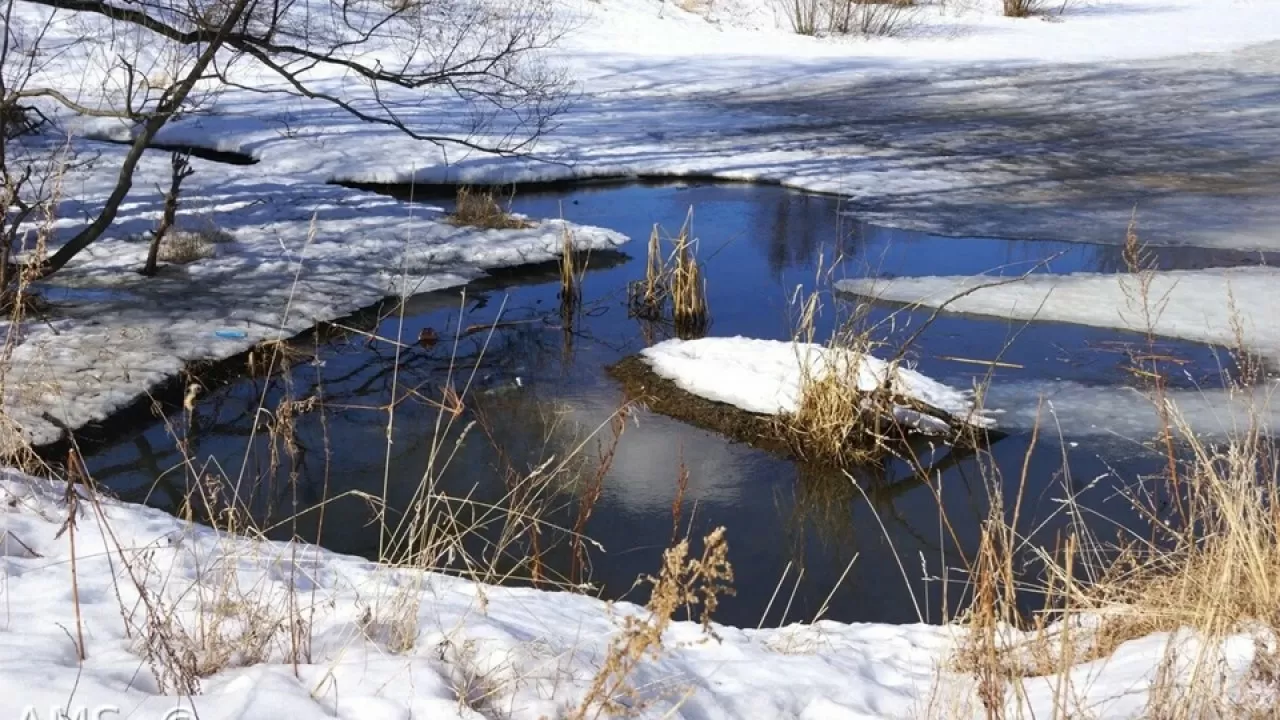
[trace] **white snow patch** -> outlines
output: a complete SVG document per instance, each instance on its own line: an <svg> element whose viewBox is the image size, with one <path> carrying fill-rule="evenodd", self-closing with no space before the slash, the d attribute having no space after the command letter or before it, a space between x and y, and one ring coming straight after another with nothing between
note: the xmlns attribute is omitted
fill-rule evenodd
<svg viewBox="0 0 1280 720"><path fill-rule="evenodd" d="M716 0L714 3L655 0L553 0L566 27L572 28L545 56L574 83L574 102L535 146L538 159L497 156L450 147L447 151L336 112L330 104L227 88L205 112L170 124L161 131L160 141L239 151L259 159L260 170L315 184L336 180L510 182L656 174L707 174L738 180L777 182L801 189L838 193L866 202L864 220L955 233L1008 236L1017 233L1119 243L1134 204L1081 194L1046 160L1021 169L1016 161L1048 157L1071 168L1100 178L1136 156L1169 157L1169 164L1148 163L1128 176L1151 177L1142 204L1143 223L1157 225L1163 242L1276 248L1275 211L1263 197L1237 192L1221 198L1201 165L1243 164L1263 153L1274 127L1271 108L1256 89L1274 78L1275 51L1261 51L1254 58L1224 59L1210 53L1233 53L1280 39L1280 17L1271 0L1078 0L1048 19L1002 18L998 0L927 3L902 38L806 38L790 29L777 0ZM415 129L497 143L524 130L502 122L471 134L473 116L446 92L400 92L389 88L379 98ZM72 41L85 32L96 32L97 16L62 14L49 31L68 50L45 72L62 74L52 84L83 100L110 90L92 53ZM129 125L102 118L65 119L71 132L124 139L134 130ZM355 103L369 98L369 89L326 68L307 75ZM280 81L245 57L236 64L246 87L278 87ZM1194 146L1135 151L1133 138L1198 138ZM17 17L38 28L45 11L22 2ZM376 39L360 51L396 57ZM1168 181L1208 190L1168 194ZM991 135L1008 137L1008 147L991 148ZM1078 156L1092 158L1093 167L1077 170ZM703 8L709 17L680 10L681 5Z"/></svg>
<svg viewBox="0 0 1280 720"><path fill-rule="evenodd" d="M1254 429L1265 433L1280 426L1280 404L1273 401L1280 384L1273 380L1255 388L1228 390L1216 389L1166 390L1157 398L1136 388L1086 385L1068 381L992 382L984 394L984 400L1001 408L1001 428L1028 430L1037 427L1053 429L1046 437L1110 436L1137 444L1163 431L1167 420L1159 411L1160 402L1167 403L1188 432L1203 438L1228 439Z"/></svg>
<svg viewBox="0 0 1280 720"><path fill-rule="evenodd" d="M1235 348L1238 328L1247 347L1271 359L1280 359L1280 325L1274 322L1272 305L1266 302L1280 282L1280 270L1267 267L1150 272L1145 301L1142 296L1140 276L1132 274L1079 273L1060 275L1034 275L1012 281L984 276L932 276L888 279L874 278L843 279L835 284L839 292L877 299L929 307L945 305L947 311L1028 320L1055 321L1141 332Z"/></svg>
<svg viewBox="0 0 1280 720"><path fill-rule="evenodd" d="M799 403L803 377L807 374L816 377L832 372L854 379L859 390L869 392L889 384L895 394L914 399L960 421L979 427L993 427L996 422L983 411L975 407L973 394L938 382L914 370L866 354L828 348L817 344L730 337L664 341L643 350L641 354L656 374L672 381L685 391L714 401L726 403L753 413L770 415L795 411ZM945 419L929 416L907 407L895 406L895 419L922 432L935 434L947 432L952 427ZM858 362L856 369L848 368L849 362Z"/></svg>
<svg viewBox="0 0 1280 720"><path fill-rule="evenodd" d="M838 280L838 292L925 307L945 306L946 311L1037 321L1056 321L1145 333L1149 329L1156 335L1236 348L1242 340L1246 349L1274 363L1280 361L1280 327L1274 322L1271 305L1257 300L1269 296L1280 281L1280 269L1257 267L1247 268L1149 272L1145 302L1139 275L1086 273L1030 276L1012 281L984 276L938 276L888 279L868 278ZM1068 436L1109 435L1137 440L1160 430L1162 422L1156 411L1158 401L1133 388L1098 387L1063 381L994 383L985 392L984 401L1002 409L1001 425L1026 429L1048 422ZM1280 427L1280 407L1271 401L1278 386L1270 379L1257 388L1224 390L1210 388L1166 391L1162 400L1174 407L1189 431L1207 437L1226 438L1259 424L1263 430ZM1231 360L1224 356L1224 372Z"/></svg>
<svg viewBox="0 0 1280 720"><path fill-rule="evenodd" d="M191 361L219 360L236 355L265 340L285 339L388 298L456 287L482 276L487 269L549 261L560 256L566 231L577 250L614 249L628 239L615 231L554 220L536 221L525 229L487 230L449 225L438 211L332 185L316 185L262 172L259 166L231 166L192 159L196 173L186 182L179 222L225 240L214 244L212 256L184 265L168 265L156 278L138 276L163 203L157 188L168 164L164 154L146 153L131 202L123 208L111 231L40 287L56 305L49 317L27 316L10 359L4 390L4 410L28 443L43 444L59 439L62 425L74 430L102 420L177 374ZM124 149L110 146L94 148L102 158L68 177L82 191L87 206L105 195ZM57 223L58 238L82 228L84 215L64 211ZM0 334L8 331L9 322L0 320Z"/></svg>
<svg viewBox="0 0 1280 720"><path fill-rule="evenodd" d="M4 574L5 612L0 615L0 715L50 718L49 709L118 708L120 717L159 717L179 705L208 720L504 717L519 720L567 716L583 699L627 616L647 617L641 607L571 594L488 586L437 574L393 569L303 544L285 544L225 535L149 508L103 498L92 504L82 495L74 534L65 531L67 486L0 469L0 566ZM919 718L930 708L957 719L986 717L971 677L947 669L963 630L954 626L821 623L750 631L713 624L714 639L694 623L676 622L666 632L662 651L640 663L630 682L650 705L637 707L637 717L718 720L766 718ZM1163 633L1122 645L1111 658L1080 665L1070 674L1071 710L1100 719L1140 717L1166 647L1176 640L1188 660L1196 657L1196 640L1185 633L1178 639ZM171 633L173 649L211 659L222 644L200 631L214 627L226 643L257 627L261 656L209 667L192 697L165 690L146 652L148 613ZM1010 693L1010 716L1049 716L1061 707L1061 679L1025 678L1021 693ZM1220 647L1228 683L1243 678L1254 649L1250 638L1236 635ZM410 647L394 650L388 642L396 618L408 618ZM81 636L85 659L76 657ZM1023 637L1009 630L1010 643Z"/></svg>

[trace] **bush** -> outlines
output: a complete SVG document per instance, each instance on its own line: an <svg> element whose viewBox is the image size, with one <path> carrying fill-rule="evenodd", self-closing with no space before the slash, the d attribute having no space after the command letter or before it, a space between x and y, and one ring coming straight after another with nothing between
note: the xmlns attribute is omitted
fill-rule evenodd
<svg viewBox="0 0 1280 720"><path fill-rule="evenodd" d="M783 8L794 31L799 34L808 35L835 34L843 35L854 34L865 36L897 36L910 27L916 12L914 0L784 0ZM1022 2L1039 2L1039 0L1018 0Z"/></svg>
<svg viewBox="0 0 1280 720"><path fill-rule="evenodd" d="M513 215L499 203L493 190L478 190L469 186L460 186L457 192L454 212L448 217L450 223L460 226L469 226L490 229L518 229L530 227L530 223L523 219Z"/></svg>
<svg viewBox="0 0 1280 720"><path fill-rule="evenodd" d="M1045 0L1003 0L1003 15L1007 17L1027 17L1044 12L1045 6Z"/></svg>
<svg viewBox="0 0 1280 720"><path fill-rule="evenodd" d="M216 256L216 245L230 241L231 237L222 231L215 229L199 230L195 231L175 229L166 233L160 244L158 256L159 261L176 264L186 264Z"/></svg>

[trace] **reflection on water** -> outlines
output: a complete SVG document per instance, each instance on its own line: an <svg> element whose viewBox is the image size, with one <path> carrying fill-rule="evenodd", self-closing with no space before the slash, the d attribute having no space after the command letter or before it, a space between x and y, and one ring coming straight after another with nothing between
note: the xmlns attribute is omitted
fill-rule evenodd
<svg viewBox="0 0 1280 720"><path fill-rule="evenodd" d="M517 580L572 581L579 571L569 533L578 523L601 547L589 550L590 578L605 596L645 600L634 578L655 569L674 532L700 534L726 525L738 595L725 599L718 620L754 628L777 591L766 623L812 619L830 595L827 617L845 621L907 621L937 619L963 602L963 590L924 580L963 564L987 512L984 476L996 475L1010 490L1018 484L1031 438L1021 422L984 457L920 447L924 475L897 461L849 475L817 472L641 409L631 410L615 447L610 423L624 399L602 368L652 342L654 329L626 317L626 284L643 275L643 260L596 257L583 283L583 306L572 318L559 315L553 267L526 274L504 272L463 292L436 293L408 299L401 313L369 313L351 322L379 336L405 339L402 348L354 332L318 343L284 375L238 382L204 397L190 416L155 423L89 458L95 477L126 496L175 510L199 471L183 470L171 433L184 437L198 469L218 467L262 515L290 519L271 531L276 538L299 534L342 552L376 555L380 539L370 496L385 497L394 518L432 477L431 492L468 500L441 508L435 521L485 527L458 555L483 556L495 536L519 536L496 567ZM654 222L677 228L691 206L707 272L713 334L789 338L789 298L797 286L813 288L819 267L839 258L834 274L923 274L1037 270L1043 272L1117 269L1122 261L1117 247L934 237L851 224L834 199L750 186L676 186L585 190L516 200L517 211L608 226L643 240ZM922 371L961 387L982 379L987 369L950 358L1001 359L1011 366L994 371L993 384L1070 383L1099 390L1127 383L1126 333L1064 325L1024 326L992 319L941 316L921 337L911 355ZM1059 497L1070 491L1112 516L1111 472L1127 477L1161 468L1160 458L1146 454L1139 441L1095 446L1064 425L1029 456L1022 523L1047 540L1061 524ZM1219 364L1211 349L1170 341L1161 348L1186 360L1182 384L1213 383ZM1182 248L1155 254L1162 268L1250 262L1244 255ZM492 510L530 496L520 478L539 477L547 491L536 500L540 523ZM871 319L914 329L923 317L886 308L871 308ZM1036 398L1010 393L1010 417L1034 413ZM584 515L595 471L609 464L599 501ZM269 436L287 415L295 430L288 440ZM830 331L835 313L826 313L820 332ZM284 397L300 401L281 412Z"/></svg>

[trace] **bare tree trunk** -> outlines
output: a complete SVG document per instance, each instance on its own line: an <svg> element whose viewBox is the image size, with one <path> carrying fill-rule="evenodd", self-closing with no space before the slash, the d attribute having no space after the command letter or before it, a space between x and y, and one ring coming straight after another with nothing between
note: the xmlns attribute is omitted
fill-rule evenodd
<svg viewBox="0 0 1280 720"><path fill-rule="evenodd" d="M30 269L38 279L52 275L109 231L130 191L143 154L161 129L180 115L196 111L206 90L212 95L222 89L298 98L335 107L359 121L390 128L417 140L509 156L527 154L555 115L567 108L569 84L560 72L545 65L538 56L561 32L552 0L477 0L473 2L390 2L378 0L353 5L346 0L151 0L20 0L54 10L95 16L114 45L116 28L126 28L125 51L147 56L146 43L158 42L175 51L175 68L165 74L167 87L154 83L139 60L105 48L100 61L109 77L120 76L100 101L82 101L80 94L35 82L51 82L21 58L43 57L38 48L52 27L51 21L27 20L30 32L0 32L0 100L10 106L29 98L58 104L79 115L119 118L138 128L119 165L117 178L97 213L61 247ZM431 92L450 93L468 107L470 124L444 123L442 131L426 132L404 94L425 96ZM371 98L353 98L318 80L317 66L363 80L371 89ZM275 76L281 82L243 83L232 69L246 62ZM15 0L0 0L0 19L7 28ZM143 272L153 272L158 261L158 250L153 247ZM386 64L382 49L389 44L396 48L396 62ZM21 56L7 51L11 39L20 40Z"/></svg>
<svg viewBox="0 0 1280 720"><path fill-rule="evenodd" d="M186 76L176 85L170 88L136 138L122 164L115 187L107 199L102 211L94 221L65 244L41 266L39 276L46 277L56 272L103 234L115 219L121 205L131 188L136 167L146 149L159 131L179 109L196 84L200 80L233 29L240 21L248 7L257 0L236 0L217 31Z"/></svg>
<svg viewBox="0 0 1280 720"><path fill-rule="evenodd" d="M164 206L161 221L154 233L145 264L139 272L145 276L154 276L157 271L158 256L161 243L166 234L172 229L175 223L181 184L185 179L194 173L189 164L189 152L174 152L171 156L171 185L164 197Z"/></svg>

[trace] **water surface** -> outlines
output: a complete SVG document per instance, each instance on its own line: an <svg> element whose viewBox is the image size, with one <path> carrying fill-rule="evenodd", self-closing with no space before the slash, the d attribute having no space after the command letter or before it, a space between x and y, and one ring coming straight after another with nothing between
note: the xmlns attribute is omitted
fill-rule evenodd
<svg viewBox="0 0 1280 720"><path fill-rule="evenodd" d="M510 502L510 477L526 475L548 458L596 457L610 447L609 419L626 400L604 367L670 332L626 315L626 286L644 274L644 240L655 223L673 233L690 213L707 272L713 336L791 337L796 289L829 288L830 279L862 275L1117 271L1125 265L1116 246L940 237L858 225L842 214L839 200L768 187L673 184L669 186L588 188L516 198L516 211L614 228L634 237L630 259L595 257L584 279L582 307L567 320L560 315L555 268L505 271L467 289L416 296L386 318L371 312L349 321L373 334L406 341L401 349L354 332L316 343L287 375L238 381L203 398L192 415L146 426L88 459L96 477L124 495L171 509L181 506L193 471L182 468L172 433L184 435L196 464L235 478L261 515L294 518L271 531L276 538L296 533L342 552L376 556L380 541L369 502L350 496L325 504L324 513L303 511L351 490L386 498L394 513L406 505L428 472L452 495L470 498L463 515L499 534L500 520L477 509ZM922 448L922 461L938 467L925 478L900 461L858 471L855 478L821 473L638 408L630 413L585 533L602 546L589 551L591 581L602 596L645 601L645 591L632 587L638 575L654 571L672 536L727 527L737 595L724 600L718 620L743 627L812 619L825 606L825 616L842 621L935 621L964 603L963 587L936 582L944 567L962 567L987 509L986 478L996 477L1009 492L1024 490L1022 528L1047 543L1061 526L1059 497L1071 491L1098 512L1126 521L1111 478L1159 472L1163 461L1143 446L1146 437L1103 437L1068 427L1046 429L1035 448L1024 428L993 444L987 460ZM970 386L991 372L991 383L1071 382L1116 388L1134 384L1129 350L1145 341L1132 333L1060 324L1036 324L943 315L928 327L910 353L920 370L953 385ZM1158 348L1182 362L1174 383L1187 387L1220 385L1222 353L1193 343L1167 341ZM1161 269L1258 263L1257 254L1179 248L1152 252ZM558 484L544 509L546 521L572 526L594 463L588 460L585 475ZM296 418L297 446L265 441L265 429L282 414L254 412L261 402L273 410L282 398L317 398ZM539 578L575 576L572 555L549 524L541 534ZM890 342L914 331L928 315L872 306L867 317ZM446 433L437 429L447 387L466 388L464 410ZM820 333L852 309L828 295ZM388 401L397 398L390 451L387 446ZM432 347L413 342L428 328L442 339ZM506 561L499 568L528 579L530 568ZM1008 365L994 370L967 361L997 359ZM477 421L459 445L460 428Z"/></svg>

